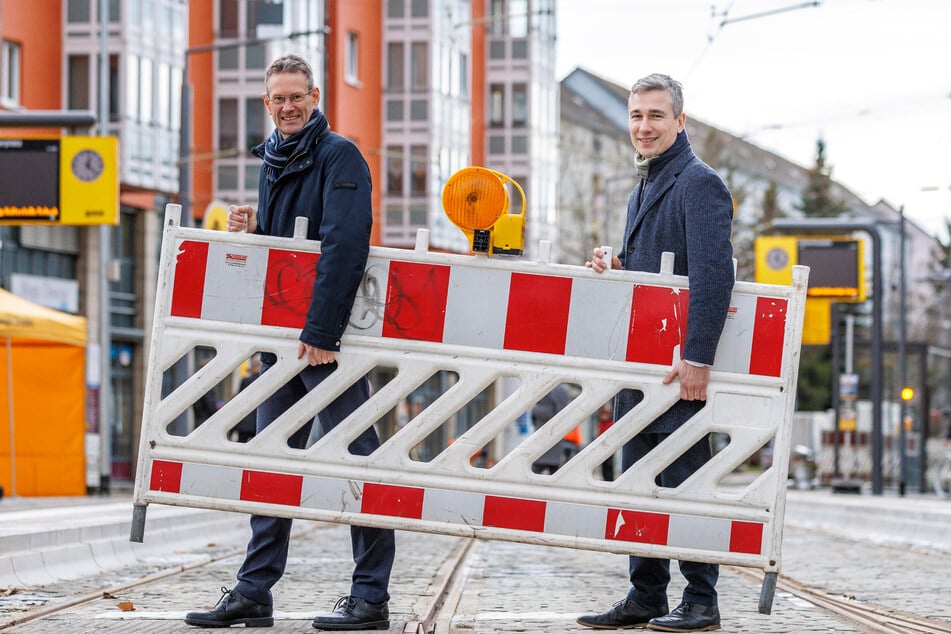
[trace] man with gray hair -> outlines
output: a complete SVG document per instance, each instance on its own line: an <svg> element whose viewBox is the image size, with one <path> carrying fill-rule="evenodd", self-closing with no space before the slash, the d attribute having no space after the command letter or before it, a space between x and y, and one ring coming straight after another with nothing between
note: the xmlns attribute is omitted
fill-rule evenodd
<svg viewBox="0 0 951 634"><path fill-rule="evenodd" d="M689 302L687 326L681 345L681 360L675 360L663 383L680 382L680 400L649 424L622 448L622 470L628 469L685 424L705 406L710 372L729 306L734 279L730 238L733 204L730 192L718 174L694 155L686 135L681 84L665 75L653 74L638 80L631 89L628 106L629 130L639 182L629 198L625 238L612 261L612 268L636 271L659 272L662 252L674 252L674 274L689 276ZM678 632L712 631L720 628L716 588L718 565L681 560L680 569L687 582L680 604L672 611L668 611L669 560L631 555L629 565L631 587L626 597L604 613L581 615L577 620L581 625L602 629L642 627L655 631ZM657 475L658 486L676 488L712 457L709 436L705 436ZM616 422L641 402L643 393L626 389L615 397ZM603 251L597 247L587 266L599 273L607 269Z"/></svg>
<svg viewBox="0 0 951 634"><path fill-rule="evenodd" d="M266 91L262 99L275 127L268 139L251 152L263 160L259 177L258 210L246 204L229 208L228 231L242 231L291 238L298 215L308 219L307 239L321 241L321 250L310 303L299 339L297 358L306 360L304 368L258 406L256 424L258 434L337 369L336 356L368 258L372 223L370 171L361 153L351 141L330 131L328 120L318 107L320 93L309 64L297 55L286 55L272 62L266 73ZM269 627L274 625L271 588L282 576L286 566L291 527L291 519L251 514L252 536L234 588L226 589L214 610L187 613L185 623L202 627ZM316 615L312 627L325 630L360 630L389 629L388 585L395 554L394 530L354 526L350 527L354 565L349 594L340 599L332 611ZM369 399L369 384L365 375L317 414L323 432L327 433ZM369 427L348 446L353 455L369 456L381 444L373 427ZM304 449L312 422L292 434L287 444L297 449ZM274 352L261 352L262 376L278 361Z"/></svg>

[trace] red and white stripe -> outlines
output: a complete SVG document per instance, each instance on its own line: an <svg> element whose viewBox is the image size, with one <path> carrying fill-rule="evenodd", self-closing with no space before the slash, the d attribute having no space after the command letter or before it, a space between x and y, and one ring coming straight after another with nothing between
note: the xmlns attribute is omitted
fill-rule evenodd
<svg viewBox="0 0 951 634"><path fill-rule="evenodd" d="M651 512L430 488L403 486L270 472L177 461L152 460L149 491L213 499L273 504L343 513L371 515L574 537L743 554L759 555L763 553L764 523L682 514Z"/></svg>
<svg viewBox="0 0 951 634"><path fill-rule="evenodd" d="M370 257L365 282L355 302L348 333L380 337L653 364L669 366L678 358L686 333L689 290L681 288L597 279L587 274L575 276L538 274L467 265L450 265ZM171 315L282 327L302 328L309 305L319 254L286 250L184 240L180 245L172 290ZM786 298L735 294L713 366L720 371L776 377L781 375L788 305Z"/></svg>

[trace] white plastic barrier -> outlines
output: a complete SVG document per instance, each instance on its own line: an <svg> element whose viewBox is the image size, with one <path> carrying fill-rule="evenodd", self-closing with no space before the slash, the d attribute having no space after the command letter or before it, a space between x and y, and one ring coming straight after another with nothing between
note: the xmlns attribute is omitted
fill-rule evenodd
<svg viewBox="0 0 951 634"><path fill-rule="evenodd" d="M298 341L319 256L319 242L182 228L177 204L167 211L135 492L134 542L142 539L146 505L151 502L755 567L767 572L759 610L769 612L780 557L787 468L808 269L796 266L792 287L737 282L707 391L708 405L659 447L610 483L597 478L600 465L679 398L679 385L661 383L677 356L686 328L687 278L670 274L672 259L666 259L659 274L610 271L599 274L580 266L429 252L424 231L415 251L373 247L333 375L247 444L228 441L227 431L304 365L297 357ZM531 463L623 388L642 390L644 400L553 475L533 474ZM304 451L289 448L286 440L350 385L378 366L397 368L396 376L339 426ZM347 445L435 372L456 372L459 380L369 456L350 455ZM568 406L491 468L475 468L469 460L560 382L576 384L582 391ZM277 363L188 436L170 435L169 426L198 399L258 350L276 353ZM428 463L412 459L412 449L494 381L516 376L520 386ZM729 444L682 485L672 489L655 485L656 474L710 431L729 435ZM216 356L172 393L161 398L163 373L195 346L215 348ZM725 486L720 481L772 440L773 464L742 490Z"/></svg>

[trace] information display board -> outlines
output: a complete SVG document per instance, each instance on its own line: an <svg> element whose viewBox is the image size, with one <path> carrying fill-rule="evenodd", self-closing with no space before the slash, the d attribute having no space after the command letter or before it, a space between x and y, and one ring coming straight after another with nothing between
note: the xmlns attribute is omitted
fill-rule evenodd
<svg viewBox="0 0 951 634"><path fill-rule="evenodd" d="M64 136L47 138L0 138L0 224L114 225L118 223L118 144L116 137Z"/></svg>

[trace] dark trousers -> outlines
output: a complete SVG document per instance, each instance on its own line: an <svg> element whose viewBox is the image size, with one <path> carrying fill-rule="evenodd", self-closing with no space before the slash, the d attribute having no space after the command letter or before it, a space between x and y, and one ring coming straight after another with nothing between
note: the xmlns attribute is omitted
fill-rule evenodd
<svg viewBox="0 0 951 634"><path fill-rule="evenodd" d="M668 604L667 589L670 579L669 560L636 556L629 556L629 571L632 588L627 596L643 605L664 606ZM717 605L717 593L715 587L718 579L719 567L715 564L685 561L679 561L679 568L687 583L683 593L683 602L712 606ZM662 487L675 487L679 485L711 458L712 454L708 436L704 437L659 474L658 481ZM670 435L666 433L640 433L624 446L622 453L622 471L627 469Z"/></svg>
<svg viewBox="0 0 951 634"><path fill-rule="evenodd" d="M249 543L245 560L237 575L238 582L234 590L252 600L269 605L273 603L270 589L283 575L286 565L292 520L251 514L252 537ZM389 600L388 585L395 554L395 537L394 530L351 526L352 551L355 565L349 594L373 603L380 603ZM336 368L336 364L322 366L309 366L258 406L257 427L258 433L316 386ZM369 398L368 380L364 377L349 388L317 415L322 429L327 433ZM375 429L370 427L350 444L349 449L355 455L368 455L380 445ZM289 439L289 444L296 448L304 448L312 424L307 424Z"/></svg>

